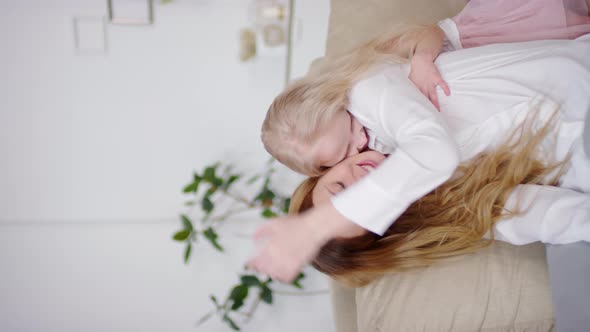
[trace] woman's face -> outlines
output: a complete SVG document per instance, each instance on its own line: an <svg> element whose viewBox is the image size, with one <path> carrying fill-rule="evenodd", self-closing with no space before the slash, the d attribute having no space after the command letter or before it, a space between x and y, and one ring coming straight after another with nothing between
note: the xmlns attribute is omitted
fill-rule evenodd
<svg viewBox="0 0 590 332"><path fill-rule="evenodd" d="M331 197L356 182L368 173L376 168L385 158L383 154L373 151L367 151L348 158L342 161L332 168L321 177L312 192L312 203L316 206L326 202Z"/></svg>

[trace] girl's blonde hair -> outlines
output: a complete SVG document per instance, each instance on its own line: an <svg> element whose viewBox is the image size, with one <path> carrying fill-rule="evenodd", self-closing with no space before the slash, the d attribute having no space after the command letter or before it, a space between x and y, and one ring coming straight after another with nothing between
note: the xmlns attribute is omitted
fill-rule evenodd
<svg viewBox="0 0 590 332"><path fill-rule="evenodd" d="M536 159L543 140L553 128L552 120L534 133L533 121L525 121L507 142L493 151L481 153L471 160L461 164L451 179L413 204L390 227L382 237L369 233L358 237L333 239L324 246L313 262L315 268L351 286L363 286L384 273L427 266L441 259L476 251L491 244L494 239L492 229L497 221L519 211L506 211L504 206L510 193L520 184L554 184L563 171L567 160L549 165ZM312 192L319 178L313 177L303 182L294 192L289 213L297 214L313 207ZM485 234L490 234L491 238L485 239Z"/></svg>
<svg viewBox="0 0 590 332"><path fill-rule="evenodd" d="M267 151L278 160L293 170L311 176L318 176L322 171L316 161L303 159L300 152L294 146L305 146L318 138L319 134L330 121L337 112L346 111L349 105L348 94L351 86L368 74L375 64L386 63L406 63L413 53L417 42L426 30L424 26L396 26L391 32L378 37L345 55L325 59L319 66L310 72L305 77L291 83L280 95L275 98L268 111L262 127L262 141Z"/></svg>

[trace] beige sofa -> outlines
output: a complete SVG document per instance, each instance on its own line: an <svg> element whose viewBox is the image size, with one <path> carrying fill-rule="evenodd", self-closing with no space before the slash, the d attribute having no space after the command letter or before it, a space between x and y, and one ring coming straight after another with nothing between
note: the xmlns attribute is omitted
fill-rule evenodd
<svg viewBox="0 0 590 332"><path fill-rule="evenodd" d="M552 331L554 326L553 309L544 246L539 244L518 247L502 243L497 243L475 254L455 258L428 268L405 273L386 275L366 287L358 289L348 289L334 282L332 291L336 332L403 331ZM326 55L335 55L345 52L385 30L394 23L404 21L411 23L433 23L443 18L452 16L463 8L466 0L332 0Z"/></svg>

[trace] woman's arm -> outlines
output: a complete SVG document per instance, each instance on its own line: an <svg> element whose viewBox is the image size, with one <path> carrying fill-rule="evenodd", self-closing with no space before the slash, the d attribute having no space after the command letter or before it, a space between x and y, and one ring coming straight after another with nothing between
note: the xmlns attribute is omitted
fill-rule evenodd
<svg viewBox="0 0 590 332"><path fill-rule="evenodd" d="M332 239L339 237L352 237L364 233L364 229L348 220L337 211L328 201L327 203L313 208L301 214L284 217L275 218L271 221L266 223L257 229L254 235L254 240L261 244L255 256L248 261L247 266L255 270L269 275L272 279L284 282L292 282L306 264L310 262L317 254L322 246Z"/></svg>

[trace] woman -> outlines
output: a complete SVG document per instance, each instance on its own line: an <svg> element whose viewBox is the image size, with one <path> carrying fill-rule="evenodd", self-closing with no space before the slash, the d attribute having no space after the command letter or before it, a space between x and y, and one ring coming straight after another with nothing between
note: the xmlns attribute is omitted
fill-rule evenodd
<svg viewBox="0 0 590 332"><path fill-rule="evenodd" d="M395 149L385 166L400 173L398 179L388 180L393 173L376 172L351 190L339 195L330 203L307 213L306 223L292 221L275 240L274 231L261 229L259 236L270 235L271 241L251 266L287 280L296 275L293 271L312 257L319 246L342 228L350 228L358 225L379 235L414 201L448 179L458 162L494 146L497 137L502 137L520 121L532 97L538 95L556 102L569 120L580 122L580 114L567 114L573 110L586 110L588 105L589 82L586 78L589 71L588 50L582 45L577 55L562 53L558 57L574 60L566 68L549 59L547 52L561 47L548 43L532 43L521 49L501 46L476 48L443 54L438 58L437 63L452 93L450 97L439 93L441 118L434 114L432 104L415 94L408 79L417 68L414 64L418 51L409 65L398 63L396 67L376 64L403 58L405 53L413 54L414 45L399 38L377 40L341 59L323 67L288 89L275 100L264 123L263 138L267 150L280 161L293 169L312 174L332 166L346 155L357 153L364 140L350 140L351 144L342 145L343 140L329 138L338 145L338 149L329 150L334 144L319 146L311 141L324 141L324 130L337 115L345 125L347 112L356 120L367 134L370 148L389 154ZM563 186L584 190L590 189L584 182L588 174L571 172L563 180ZM560 137L559 159L576 143ZM285 126L274 120L283 117ZM273 128L286 127L273 134ZM571 161L579 161L577 153ZM320 224L321 219L331 221Z"/></svg>
<svg viewBox="0 0 590 332"><path fill-rule="evenodd" d="M426 266L440 259L475 251L488 245L495 239L517 244L525 244L536 241L561 244L590 240L590 195L548 185L556 180L566 163L548 165L537 159L543 137L549 133L548 126L533 134L530 127L525 127L518 141L512 144L503 144L493 151L481 153L471 160L463 163L456 171L452 179L411 205L393 225L381 237L365 231L332 240L323 246L312 263L319 270L352 286L362 286L381 274L410 268ZM334 195L355 183L378 166L386 156L370 150L347 159L331 169L324 175L306 180L295 190L290 208L290 214L298 214L327 201Z"/></svg>
<svg viewBox="0 0 590 332"><path fill-rule="evenodd" d="M261 227L255 238L268 238L264 248L248 265L281 280L290 280L305 263L311 261L322 245L338 234L358 231L361 227L380 235L413 202L448 179L454 171L449 168L441 176L439 158L444 158L455 149L459 150L461 161L468 160L480 152L493 149L526 117L535 98L541 97L539 124L545 123L558 106L560 111L560 127L555 136L547 137L542 145L549 151L556 151L555 160L563 160L572 150L571 167L560 180L563 187L585 192L590 192L590 159L583 151L580 137L585 116L590 107L590 36L584 36L575 41L540 41L536 42L492 45L442 54L436 62L453 92L449 97L441 96L441 113L436 112L428 101L420 101L420 95L412 92L409 83L403 84L403 76L395 75L399 68L386 67L358 83L351 91L351 106L358 111L377 109L369 115L357 113L359 119L364 118L363 125L369 127L373 124L376 137L389 135L397 139L397 148L377 170L355 185L331 199L329 204L321 204L298 216L281 219ZM439 128L436 138L430 128ZM394 81L399 78L399 84L389 87ZM331 95L317 94L320 98ZM385 118L388 126L381 125ZM407 73L409 68L401 66Z"/></svg>

